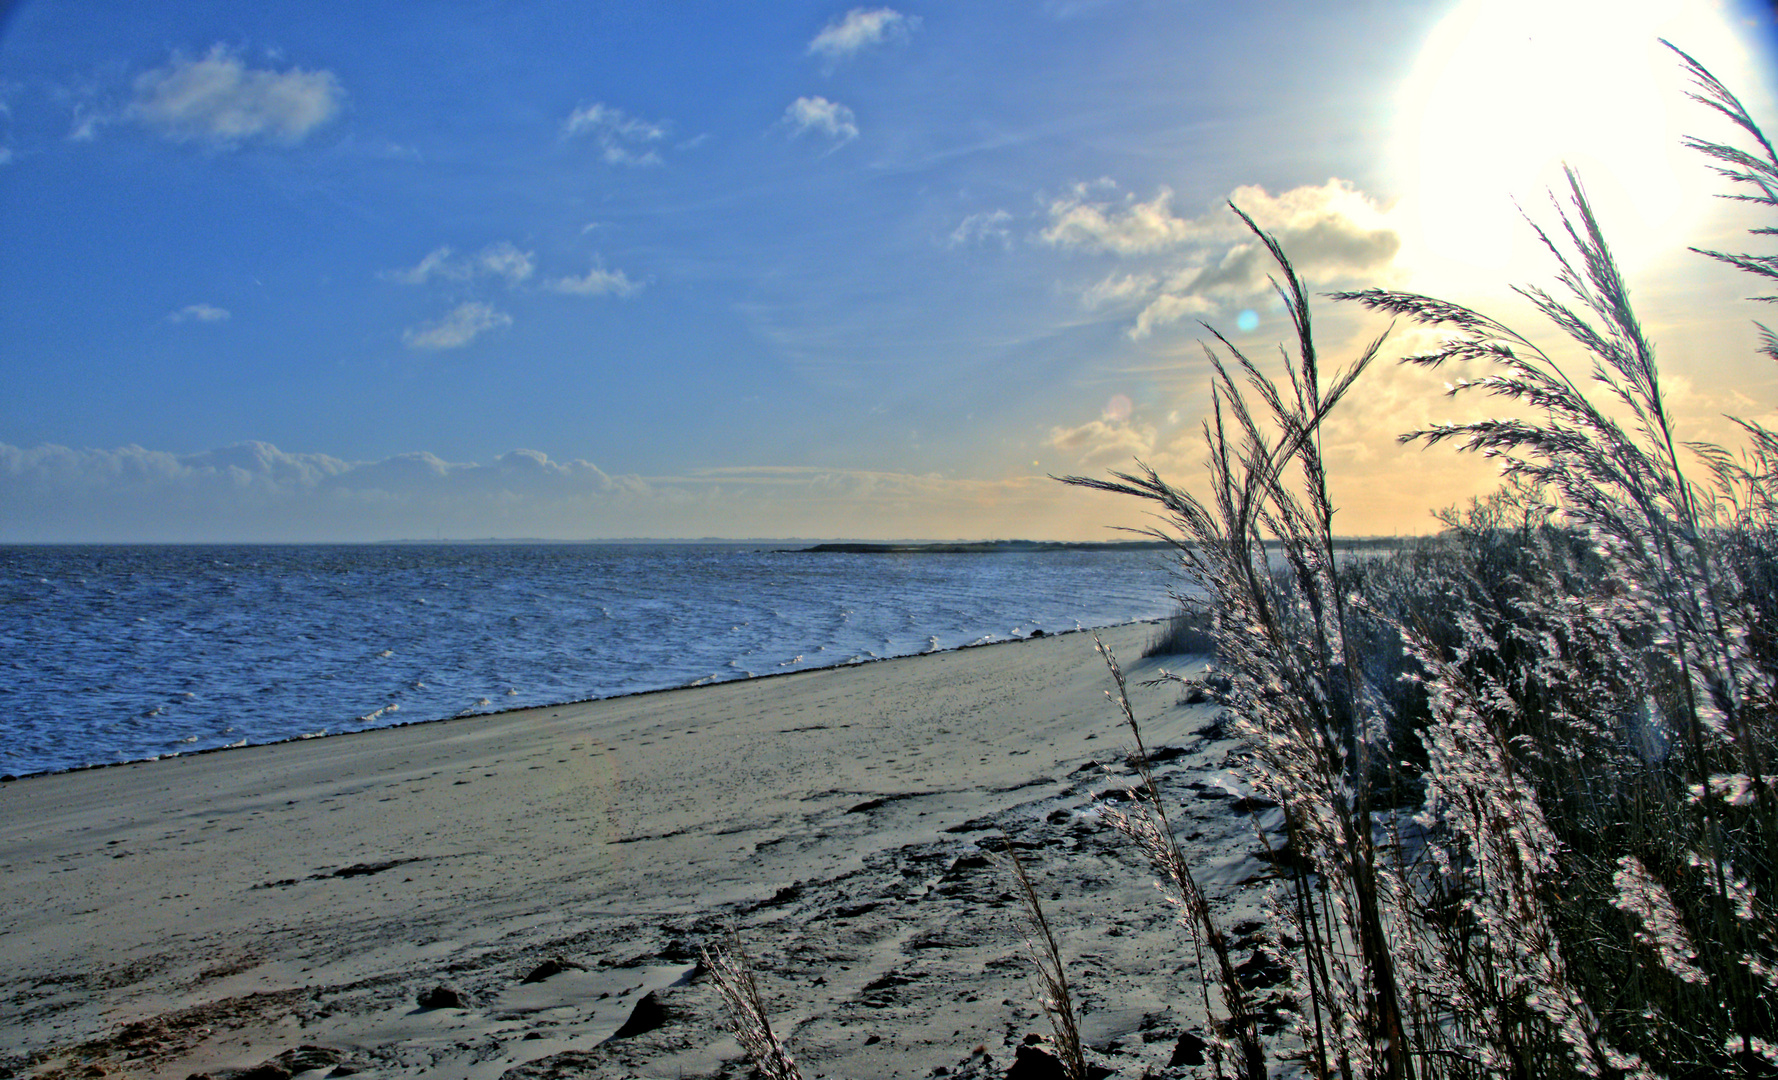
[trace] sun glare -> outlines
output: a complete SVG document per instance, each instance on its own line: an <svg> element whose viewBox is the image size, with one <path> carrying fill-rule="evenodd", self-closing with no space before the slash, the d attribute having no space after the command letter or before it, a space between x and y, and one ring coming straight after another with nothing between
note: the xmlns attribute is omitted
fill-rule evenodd
<svg viewBox="0 0 1778 1080"><path fill-rule="evenodd" d="M1696 56L1732 85L1749 66L1748 49L1734 32L1732 11L1703 0L1466 0L1437 27L1423 49L1401 97L1397 165L1403 188L1404 261L1442 278L1523 279L1545 265L1517 207L1546 222L1547 191L1564 189L1563 163L1576 168L1621 261L1631 269L1685 244L1718 186L1697 155L1680 146L1681 135L1709 128L1709 116L1685 97L1686 83L1673 55L1657 41L1664 37Z"/></svg>

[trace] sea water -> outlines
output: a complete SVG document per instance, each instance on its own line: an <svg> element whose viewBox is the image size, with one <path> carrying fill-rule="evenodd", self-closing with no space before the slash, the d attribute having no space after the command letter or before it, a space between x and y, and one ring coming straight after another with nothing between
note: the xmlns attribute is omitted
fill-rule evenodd
<svg viewBox="0 0 1778 1080"><path fill-rule="evenodd" d="M938 554L808 553L758 544L448 544L326 546L0 546L0 772L18 775L794 671L1159 617L1170 611L1169 590L1177 587L1164 551L1137 549Z"/></svg>

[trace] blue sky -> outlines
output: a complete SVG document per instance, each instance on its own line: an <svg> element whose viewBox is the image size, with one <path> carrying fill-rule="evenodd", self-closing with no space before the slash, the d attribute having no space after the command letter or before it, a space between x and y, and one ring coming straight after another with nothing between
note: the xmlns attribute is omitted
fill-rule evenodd
<svg viewBox="0 0 1778 1080"><path fill-rule="evenodd" d="M1569 44L1625 23L1678 36L1758 105L1770 100L1771 16L1756 5L1650 4L1642 22L1581 5L1529 4L1505 23L1470 3L1228 4L1103 0L923 5L176 3L125 5L24 0L0 28L0 508L0 540L309 540L508 536L1098 537L1140 515L1046 479L1149 459L1184 479L1195 473L1205 382L1201 318L1260 346L1281 336L1260 265L1222 204L1233 196L1287 242L1319 288L1377 283L1487 291L1518 263L1468 273L1421 243L1428 200L1431 182L1404 141L1438 71L1460 71L1492 32ZM1442 408L1435 387L1389 372L1337 442L1353 532L1423 531L1430 510L1487 487L1486 469L1394 450L1389 424ZM1655 325L1747 290L1675 258L1682 241L1746 226L1717 215L1686 217L1694 236L1647 232ZM1714 391L1678 363L1678 389L1707 428L1731 390L1766 410L1778 390L1752 365ZM1702 348L1749 354L1748 308L1693 334ZM1548 100L1507 96L1503 142L1526 143ZM1329 312L1330 345L1376 332L1354 313ZM1453 92L1479 118L1501 94L1474 85ZM1543 132L1561 154L1581 120ZM1464 194L1507 210L1506 190Z"/></svg>

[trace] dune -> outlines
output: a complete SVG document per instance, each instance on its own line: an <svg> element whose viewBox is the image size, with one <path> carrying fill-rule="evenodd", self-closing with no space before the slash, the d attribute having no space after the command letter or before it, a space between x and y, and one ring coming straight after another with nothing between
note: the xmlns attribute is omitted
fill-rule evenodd
<svg viewBox="0 0 1778 1080"><path fill-rule="evenodd" d="M753 960L774 1022L808 1076L1003 1075L1020 1043L1049 1031L1029 984L1020 908L992 849L1005 837L1018 844L1063 942L1088 1042L1117 1070L1136 1076L1189 1052L1197 999L1192 950L1135 854L1095 817L1095 801L1128 787L1119 720L1091 634L1078 633L861 665L31 778L0 785L0 1045L0 1076L338 1075L494 1077L746 1075L747 1069L697 952L737 933ZM1209 704L1188 705L1171 686L1136 691L1135 703L1170 799L1180 800L1179 828L1235 934L1242 934L1266 870ZM1138 682L1159 663L1135 660L1152 626L1104 632ZM1174 658L1182 672L1202 668L1203 658Z"/></svg>

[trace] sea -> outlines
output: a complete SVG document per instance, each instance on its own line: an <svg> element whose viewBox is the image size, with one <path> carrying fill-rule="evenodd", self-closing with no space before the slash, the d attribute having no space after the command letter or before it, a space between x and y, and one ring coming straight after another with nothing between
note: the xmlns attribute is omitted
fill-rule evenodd
<svg viewBox="0 0 1778 1080"><path fill-rule="evenodd" d="M908 554L813 552L767 543L579 544L462 544L138 546L0 546L0 774L17 776L770 675L1159 618L1173 609L1170 592L1181 587L1162 549L1090 549Z"/></svg>

